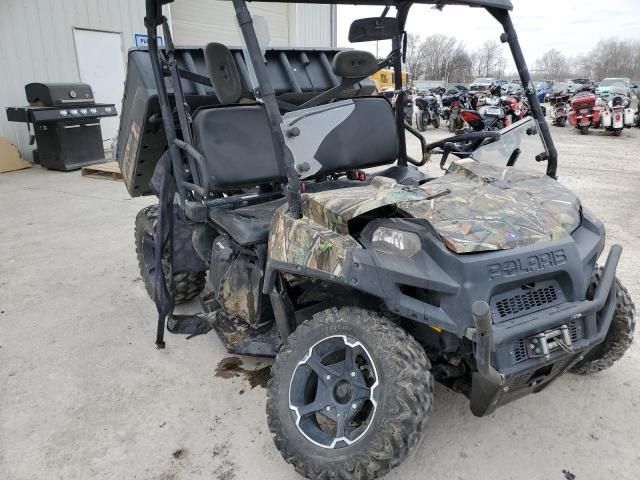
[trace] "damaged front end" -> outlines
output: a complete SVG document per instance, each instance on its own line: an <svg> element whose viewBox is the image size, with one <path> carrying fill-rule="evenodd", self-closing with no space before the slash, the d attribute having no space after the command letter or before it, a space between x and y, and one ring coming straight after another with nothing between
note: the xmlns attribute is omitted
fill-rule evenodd
<svg viewBox="0 0 640 480"><path fill-rule="evenodd" d="M382 301L388 314L397 316L402 325L423 344L430 354L438 379L469 396L473 413L479 417L510 401L543 388L582 359L586 353L605 338L615 307L615 272L622 248L612 247L595 294L587 299L591 277L604 246L604 226L583 209L573 193L548 177L509 167L496 167L469 159L455 162L444 176L417 187L406 187L378 177L367 185L337 191L303 194L303 218L293 220L283 209L275 214L269 244L266 289L274 271L298 273L334 282Z"/></svg>

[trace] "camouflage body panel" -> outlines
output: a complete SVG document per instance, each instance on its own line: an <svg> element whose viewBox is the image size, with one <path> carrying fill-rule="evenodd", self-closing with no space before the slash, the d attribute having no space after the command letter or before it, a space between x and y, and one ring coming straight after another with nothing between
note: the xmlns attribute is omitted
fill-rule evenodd
<svg viewBox="0 0 640 480"><path fill-rule="evenodd" d="M580 205L576 196L557 182L543 174L509 167L497 167L468 159L453 162L446 175L428 182L419 187L403 186L382 177L374 178L370 185L313 193L305 193L302 197L302 219L294 219L289 216L285 205L277 211L272 222L269 240L269 258L318 270L338 276L342 275L342 265L349 249L362 247L348 232L349 220L380 207L395 205L400 216L426 220L448 248L456 253L482 252L509 249L567 237L580 223Z"/></svg>
<svg viewBox="0 0 640 480"><path fill-rule="evenodd" d="M349 235L343 235L313 221L305 216L299 219L292 218L287 211L287 205L283 205L275 213L271 224L268 247L268 255L270 259L302 266L340 277L347 250L357 248L362 248L358 242Z"/></svg>
<svg viewBox="0 0 640 480"><path fill-rule="evenodd" d="M446 175L420 186L429 194L430 199L416 202L405 202L398 204L398 209L408 216L428 220L448 248L457 253L467 253L511 249L550 240L556 240L567 237L580 224L580 203L575 195L556 181L543 174L509 167L497 167L468 159L452 163Z"/></svg>
<svg viewBox="0 0 640 480"><path fill-rule="evenodd" d="M304 194L302 198L302 209L303 215L317 223L344 235L348 235L348 221L358 216L378 208L405 202L411 202L425 199L428 194L424 191L416 187L408 187L400 185L389 179L382 177L375 177L370 185L321 192L310 194Z"/></svg>

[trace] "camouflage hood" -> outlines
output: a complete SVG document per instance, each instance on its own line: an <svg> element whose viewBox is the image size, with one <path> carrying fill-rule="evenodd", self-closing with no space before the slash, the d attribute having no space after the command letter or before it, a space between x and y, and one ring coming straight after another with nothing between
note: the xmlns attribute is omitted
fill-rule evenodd
<svg viewBox="0 0 640 480"><path fill-rule="evenodd" d="M580 204L576 196L563 186L543 174L509 167L495 167L468 159L452 163L447 174L418 187L405 187L385 178L375 178L371 185L303 195L303 215L310 220L342 235L348 235L348 220L380 207L394 205L402 215L428 221L447 247L457 253L463 253L510 249L545 241L566 238L580 224Z"/></svg>

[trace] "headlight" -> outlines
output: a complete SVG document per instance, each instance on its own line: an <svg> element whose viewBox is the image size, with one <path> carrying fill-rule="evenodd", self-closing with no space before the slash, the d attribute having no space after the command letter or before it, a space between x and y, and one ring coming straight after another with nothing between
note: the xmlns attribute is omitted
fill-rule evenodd
<svg viewBox="0 0 640 480"><path fill-rule="evenodd" d="M374 232L372 238L372 245L375 250L384 253L408 257L412 256L421 250L421 243L420 238L416 233L402 231L384 227L379 227Z"/></svg>

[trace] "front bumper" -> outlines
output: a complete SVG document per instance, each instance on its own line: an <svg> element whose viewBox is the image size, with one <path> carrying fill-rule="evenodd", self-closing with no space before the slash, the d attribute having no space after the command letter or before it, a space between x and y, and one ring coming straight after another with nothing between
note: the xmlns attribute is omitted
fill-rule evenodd
<svg viewBox="0 0 640 480"><path fill-rule="evenodd" d="M545 355L535 355L499 372L494 369L490 362L484 362L480 356L477 357L478 371L473 374L470 407L473 413L478 416L489 414L499 406L531 393L539 392L583 358L586 353L604 340L614 314L616 304L615 271L623 249L618 245L613 245L608 255L601 278L592 300L584 300L567 306L550 315L544 322L537 325L541 332L558 331L563 327L567 329L569 337L570 351L557 347ZM532 353L535 344L525 345L532 340L536 342L536 337L522 338L499 327L490 328L491 335L480 334L480 327L472 334L477 347L477 351L495 351L524 357ZM508 345L517 345L515 351Z"/></svg>
<svg viewBox="0 0 640 480"><path fill-rule="evenodd" d="M380 253L368 248L352 251L345 265L344 274L349 285L382 299L390 311L408 320L407 326L419 339L421 331L442 331L437 349L457 356L463 338L469 338L474 351L470 363L475 377L472 383L471 408L475 415L486 415L499 406L527 394L539 392L605 338L615 307L615 273L622 247L613 245L607 259L603 276L593 299L587 299L586 295L597 260L604 247L604 226L584 211L581 224L568 238L508 250L458 255L448 251L434 235L426 234L423 226L403 220L387 220L379 223L403 230L411 230L422 236L423 250L409 259ZM490 304L492 345L488 364L498 375L484 375L472 364L478 360L478 340L472 333L476 327L471 307L477 300ZM562 330L571 332L571 349L552 348L547 355L535 355L526 340L549 331Z"/></svg>

